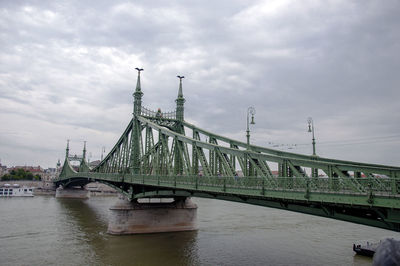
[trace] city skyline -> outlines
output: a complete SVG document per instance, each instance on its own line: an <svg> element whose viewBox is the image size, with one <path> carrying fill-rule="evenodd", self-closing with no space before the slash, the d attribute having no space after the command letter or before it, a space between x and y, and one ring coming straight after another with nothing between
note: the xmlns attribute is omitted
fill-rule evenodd
<svg viewBox="0 0 400 266"><path fill-rule="evenodd" d="M144 68L141 76L144 106L154 110L174 111L179 82L177 75L184 75L185 120L209 131L246 142L246 113L249 106L256 108L255 125L250 126L251 144L307 154L312 154L311 135L308 131L307 117L314 120L317 156L400 166L400 107L398 103L400 78L397 74L400 64L399 46L400 4L395 1L354 3L350 2L232 1L181 3L177 1L142 3L100 1L95 7L88 1L73 1L65 3L25 1L0 3L1 60L0 71L0 156L2 165L39 165L45 168L54 167L59 159L63 162L67 139L70 139L71 154L82 154L83 141L87 141L88 158L92 161L100 159L103 147L108 152L114 145L131 119L137 72L134 67Z"/></svg>

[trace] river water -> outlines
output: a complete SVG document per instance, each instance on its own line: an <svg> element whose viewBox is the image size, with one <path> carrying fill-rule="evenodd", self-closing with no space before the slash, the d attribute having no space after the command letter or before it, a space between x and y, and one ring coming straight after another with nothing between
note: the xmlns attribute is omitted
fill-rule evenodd
<svg viewBox="0 0 400 266"><path fill-rule="evenodd" d="M113 236L106 233L110 207L117 201L117 197L93 197L87 200L61 199L45 196L37 196L33 198L0 198L0 265L371 265L372 259L356 255L352 250L353 241L386 237L400 238L400 234L391 231L297 213L262 207L210 199L192 198L198 206L198 231L173 233L120 236Z"/></svg>

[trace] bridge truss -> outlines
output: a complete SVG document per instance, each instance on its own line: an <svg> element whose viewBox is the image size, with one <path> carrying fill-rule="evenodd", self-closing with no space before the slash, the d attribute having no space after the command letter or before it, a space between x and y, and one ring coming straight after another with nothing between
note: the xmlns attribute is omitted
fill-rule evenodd
<svg viewBox="0 0 400 266"><path fill-rule="evenodd" d="M134 104L133 117L121 137L105 158L93 169L89 169L85 160L86 146L83 154L79 171L75 171L71 166L68 146L63 169L55 184L65 186L82 186L90 182L96 181L108 184L127 196L131 200L146 197L183 197L194 196L215 198L273 207L359 223L400 231L400 167L346 161L292 153L251 145L209 132L184 121L184 100L182 90L182 76L180 80L176 111L170 112L152 111L142 106L142 95L139 72L136 89L134 93ZM272 173L272 168L278 168L278 177Z"/></svg>

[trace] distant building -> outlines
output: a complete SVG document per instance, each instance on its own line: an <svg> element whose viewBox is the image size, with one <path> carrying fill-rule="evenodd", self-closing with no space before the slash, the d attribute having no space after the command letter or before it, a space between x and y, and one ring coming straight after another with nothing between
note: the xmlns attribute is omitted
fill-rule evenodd
<svg viewBox="0 0 400 266"><path fill-rule="evenodd" d="M271 172L272 176L275 177L279 177L279 171L274 171L276 170L272 171Z"/></svg>
<svg viewBox="0 0 400 266"><path fill-rule="evenodd" d="M48 173L55 173L56 172L56 168L50 168L43 170Z"/></svg>
<svg viewBox="0 0 400 266"><path fill-rule="evenodd" d="M23 169L24 171L28 171L32 173L34 175L38 174L38 175L42 177L44 174L44 169L42 167L38 166L37 167L33 166L16 166L8 169L9 172L13 171L11 170Z"/></svg>
<svg viewBox="0 0 400 266"><path fill-rule="evenodd" d="M57 168L47 168L49 169L45 169L43 175L41 175L43 181L51 181L56 178L57 172Z"/></svg>
<svg viewBox="0 0 400 266"><path fill-rule="evenodd" d="M61 172L62 168L60 161L59 159L57 164L55 168L49 167L51 168L44 169L40 166L16 166L8 168L7 167L0 164L0 177L1 177L6 174L8 174L13 170L23 169L24 171L32 173L34 175L39 175L43 181L52 183L53 180L57 177L58 177Z"/></svg>
<svg viewBox="0 0 400 266"><path fill-rule="evenodd" d="M236 173L237 176L240 177L244 177L243 171L241 170L237 170Z"/></svg>
<svg viewBox="0 0 400 266"><path fill-rule="evenodd" d="M8 173L7 166L3 166L0 162L0 177Z"/></svg>
<svg viewBox="0 0 400 266"><path fill-rule="evenodd" d="M101 161L99 160L95 160L97 161L93 161L89 163L89 167L92 168L93 168L99 165Z"/></svg>

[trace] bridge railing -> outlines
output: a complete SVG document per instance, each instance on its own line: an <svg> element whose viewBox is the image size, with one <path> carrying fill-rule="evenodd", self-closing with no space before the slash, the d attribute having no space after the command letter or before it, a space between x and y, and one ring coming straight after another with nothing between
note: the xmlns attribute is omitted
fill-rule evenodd
<svg viewBox="0 0 400 266"><path fill-rule="evenodd" d="M141 111L141 115L145 117L160 118L172 119L176 119L176 113L175 111L167 112L160 112L151 110L146 108L142 106Z"/></svg>
<svg viewBox="0 0 400 266"><path fill-rule="evenodd" d="M88 178L88 181L93 181L100 180L112 182L122 182L136 184L141 184L159 186L194 189L209 189L219 191L226 191L227 189L238 192L247 190L276 191L313 192L343 194L364 194L372 193L376 195L400 196L400 179L388 178L377 178L373 177L365 178L346 178L342 177L328 178L312 178L290 177L279 177L268 179L253 177L194 176L186 176L136 175L116 173L111 174L107 173L74 173L68 177L69 179L76 178Z"/></svg>
<svg viewBox="0 0 400 266"><path fill-rule="evenodd" d="M243 190L258 190L281 191L305 191L314 192L344 194L362 194L373 193L377 195L399 195L400 191L400 179L383 178L379 179L375 178L343 178L339 177L333 178L309 178L287 177L281 177L273 178L274 182L263 178L239 177L221 177L217 176L213 177L205 176L165 176L143 175L131 175L125 177L125 182L138 183L159 186L186 187L191 189L212 188Z"/></svg>

